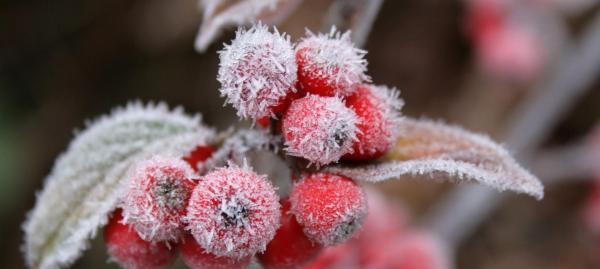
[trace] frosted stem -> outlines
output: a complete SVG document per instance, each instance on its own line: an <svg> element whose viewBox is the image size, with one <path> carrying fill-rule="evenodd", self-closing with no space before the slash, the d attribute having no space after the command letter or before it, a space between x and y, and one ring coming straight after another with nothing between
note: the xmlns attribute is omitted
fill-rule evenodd
<svg viewBox="0 0 600 269"><path fill-rule="evenodd" d="M563 114L571 108L595 80L600 70L600 14L596 16L584 33L578 46L567 47L553 74L545 80L541 80L537 87L521 103L515 110L507 125L506 139L508 147L517 153L517 157L526 166L532 162L532 154ZM430 213L425 219L425 225L442 239L446 240L450 249L455 248L479 226L503 200L505 196L496 193L491 189L481 186L459 186L444 197L432 209Z"/></svg>

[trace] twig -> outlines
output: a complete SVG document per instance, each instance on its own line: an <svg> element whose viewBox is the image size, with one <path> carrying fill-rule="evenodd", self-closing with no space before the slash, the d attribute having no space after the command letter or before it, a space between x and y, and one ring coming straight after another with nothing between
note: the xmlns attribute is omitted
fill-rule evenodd
<svg viewBox="0 0 600 269"><path fill-rule="evenodd" d="M600 70L600 13L593 20L584 33L578 46L568 47L565 52L552 76L541 82L521 104L512 115L507 125L506 139L508 147L517 153L517 157L526 167L532 160L532 154L559 119L562 114L569 110L594 81ZM460 186L442 199L425 219L425 225L442 239L446 241L450 249L455 249L497 207L505 197L487 188L479 186Z"/></svg>
<svg viewBox="0 0 600 269"><path fill-rule="evenodd" d="M330 7L325 17L323 28L323 32L328 32L331 27L334 26L341 30L352 30L352 39L356 46L361 47L364 45L367 39L379 11L383 3L383 0L335 0Z"/></svg>

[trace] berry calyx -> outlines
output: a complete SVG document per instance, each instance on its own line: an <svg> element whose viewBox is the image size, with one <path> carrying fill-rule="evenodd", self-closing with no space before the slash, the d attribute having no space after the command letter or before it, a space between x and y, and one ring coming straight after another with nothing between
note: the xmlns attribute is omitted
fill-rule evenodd
<svg viewBox="0 0 600 269"><path fill-rule="evenodd" d="M240 259L254 254L265 249L267 244L274 236L280 220L280 215L278 197L273 187L265 176L256 174L247 166L241 167L232 164L228 167L218 168L203 176L194 190L188 206L188 212L186 218L188 225L188 229L202 248L208 252L217 256L225 256Z"/></svg>
<svg viewBox="0 0 600 269"><path fill-rule="evenodd" d="M219 257L205 251L190 234L187 234L180 245L180 254L185 264L192 269L239 269L246 268L251 261L251 256L240 259L236 259L223 256Z"/></svg>
<svg viewBox="0 0 600 269"><path fill-rule="evenodd" d="M359 132L357 132L357 138L353 143L353 152L343 156L344 159L357 161L377 158L385 154L396 140L398 133L400 121L400 116L399 111L403 104L398 91L394 89L390 89L384 86L366 85L361 85L353 94L347 97L346 101L346 105L354 111L359 119L357 126Z"/></svg>
<svg viewBox="0 0 600 269"><path fill-rule="evenodd" d="M309 240L304 233L301 226L297 222L295 217L290 211L291 205L288 199L282 201L280 228L277 231L276 235L268 244L265 252L261 253L257 256L264 268L269 269L286 269L301 268L308 262L315 258L323 248L322 246Z"/></svg>
<svg viewBox="0 0 600 269"><path fill-rule="evenodd" d="M219 51L220 63L217 79L221 83L220 93L227 98L227 102L231 104L236 108L238 117L256 119L274 114L274 108L283 103L287 95L295 91L295 85L297 81L297 68L293 48L288 35L279 34L276 29L274 33L269 32L268 27L262 24L258 24L247 30L239 29L236 33L236 37L230 45L226 45L223 50Z"/></svg>
<svg viewBox="0 0 600 269"><path fill-rule="evenodd" d="M123 209L124 223L132 225L142 239L149 241L179 241L184 227L182 219L186 212L186 206L195 185L194 178L196 177L188 164L179 158L169 158L156 156L148 160L137 163L134 170L121 203Z"/></svg>
<svg viewBox="0 0 600 269"><path fill-rule="evenodd" d="M176 257L177 252L175 247L170 248L165 242L151 242L143 240L131 226L122 223L122 214L119 208L109 220L108 224L104 227L104 239L110 259L126 269L158 269L167 268L173 262Z"/></svg>
<svg viewBox="0 0 600 269"><path fill-rule="evenodd" d="M205 161L209 158L210 158L213 153L215 149L212 145L198 145L197 147L193 149L190 153L182 158L185 161L191 166L193 170L197 172L198 170L198 164Z"/></svg>
<svg viewBox="0 0 600 269"><path fill-rule="evenodd" d="M365 74L367 62L364 58L366 51L356 48L352 43L350 37L350 31L343 34L336 31L335 26L328 35L321 34L315 35L309 32L307 37L301 40L296 47L296 61L298 65L298 78L302 90L310 93L325 96L345 96L351 94L357 85L371 79Z"/></svg>
<svg viewBox="0 0 600 269"><path fill-rule="evenodd" d="M312 240L323 245L328 246L334 245L342 242L354 235L360 228L367 214L367 202L365 194L361 186L350 179L342 176L326 173L318 173L305 176L299 183L294 186L290 196L291 209L298 222L303 228L306 235Z"/></svg>
<svg viewBox="0 0 600 269"><path fill-rule="evenodd" d="M291 155L304 158L313 163L320 165L325 165L337 161L345 154L352 152L352 141L356 139L358 118L354 112L345 106L342 100L336 97L325 97L314 95L307 96L293 101L284 116L282 122L282 131L285 143L287 153Z"/></svg>

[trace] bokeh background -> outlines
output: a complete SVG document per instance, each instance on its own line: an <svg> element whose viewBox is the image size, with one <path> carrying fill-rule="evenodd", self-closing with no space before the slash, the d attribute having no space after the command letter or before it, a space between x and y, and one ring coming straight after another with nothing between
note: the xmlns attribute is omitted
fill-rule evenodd
<svg viewBox="0 0 600 269"><path fill-rule="evenodd" d="M233 37L233 27L228 28L204 53L195 52L193 44L203 15L195 0L164 1L160 0L54 0L5 0L0 2L0 268L25 268L20 248L23 236L20 228L57 156L66 148L75 130L83 128L85 122L131 100L164 101L173 106L181 105L189 112L201 112L206 123L221 130L232 124L240 124L231 108L223 106L224 100L219 97L216 76L218 65L217 51ZM480 45L474 39L468 20L472 5L464 1L430 0L389 0L384 2L364 45L369 63L369 73L377 83L398 86L406 103L403 112L409 116L440 119L488 134L501 142L516 109L536 94L543 94L543 82L555 79L564 55L587 34L599 15L598 2L568 9L561 6L570 0L534 1L539 9L560 21L559 29L542 31L542 37L555 37L538 43L534 50L545 51L532 75L520 76L484 67ZM527 197L510 195L462 240L456 251L456 268L600 268L600 235L587 229L581 216L592 189L594 177L587 169L580 171L565 164L546 186L546 198L539 202ZM555 122L537 142L541 146L528 154L588 142L600 116L600 75L592 71L592 76L579 95L554 116ZM378 186L388 197L405 205L411 213L416 226L454 185L442 183L393 181ZM303 36L305 28L321 30L331 1L306 0L278 26L296 40ZM108 264L101 241L96 240L92 247L72 268L116 268L115 264ZM520 70L516 60L514 70Z"/></svg>

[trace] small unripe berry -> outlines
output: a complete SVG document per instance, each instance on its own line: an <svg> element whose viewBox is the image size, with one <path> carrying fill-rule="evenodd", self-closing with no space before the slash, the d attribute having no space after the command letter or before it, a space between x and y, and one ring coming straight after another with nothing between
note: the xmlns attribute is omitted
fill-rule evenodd
<svg viewBox="0 0 600 269"><path fill-rule="evenodd" d="M355 86L371 79L365 74L367 62L364 58L366 51L358 49L352 44L350 37L350 31L340 35L333 27L331 31L328 35L321 34L315 35L309 32L307 37L301 40L296 47L296 61L298 65L298 79L301 85L302 90L307 92L324 96L345 96L350 94L355 90Z"/></svg>
<svg viewBox="0 0 600 269"><path fill-rule="evenodd" d="M298 183L294 187L291 193L290 198L293 213L303 229L306 235L312 240L323 245L328 246L334 245L342 242L351 237L361 226L367 214L367 202L365 194L361 186L350 179L345 177L327 173L317 173L306 176Z"/></svg>
<svg viewBox="0 0 600 269"><path fill-rule="evenodd" d="M126 269L158 269L167 268L173 262L176 257L177 252L174 246L169 247L165 242L151 242L143 240L132 227L121 223L122 219L121 211L119 208L113 215L104 229L104 239L110 259L116 262L122 267Z"/></svg>
<svg viewBox="0 0 600 269"><path fill-rule="evenodd" d="M179 158L167 158L156 156L148 160L137 163L134 170L121 203L123 209L124 223L131 224L143 239L149 241L177 241L181 237L184 226L181 219L185 214L186 206L195 184L193 171L187 163Z"/></svg>
<svg viewBox="0 0 600 269"><path fill-rule="evenodd" d="M217 79L221 84L220 93L227 98L227 102L233 105L237 110L238 117L256 119L274 114L274 108L284 102L286 96L294 91L297 80L297 67L295 62L294 51L288 35L277 33L270 33L266 25L258 24L247 30L239 29L232 43L219 52L220 62Z"/></svg>
<svg viewBox="0 0 600 269"><path fill-rule="evenodd" d="M185 161L191 166L194 171L198 171L198 164L205 161L209 158L210 158L213 153L215 149L212 145L198 145L197 147L193 149L190 153L182 158Z"/></svg>
<svg viewBox="0 0 600 269"><path fill-rule="evenodd" d="M251 256L246 257L241 259L237 259L223 256L219 257L205 251L189 233L184 239L180 245L180 254L185 264L191 269L237 269L246 268L251 261Z"/></svg>
<svg viewBox="0 0 600 269"><path fill-rule="evenodd" d="M353 152L344 156L343 159L354 160L368 160L382 156L387 152L395 141L398 135L400 120L399 110L403 104L399 96L398 91L383 86L367 85L361 85L355 92L346 99L346 105L354 111L359 119L357 126L358 129L357 138L353 143Z"/></svg>
<svg viewBox="0 0 600 269"><path fill-rule="evenodd" d="M278 197L273 187L266 177L255 173L248 167L239 167L235 165L216 169L202 177L200 181L194 190L188 206L188 211L186 219L188 223L188 228L200 246L208 252L217 256L225 256L240 259L254 254L265 249L267 244L274 236L280 220L280 215Z"/></svg>
<svg viewBox="0 0 600 269"><path fill-rule="evenodd" d="M352 143L356 138L357 129L356 125L358 121L356 114L350 109L345 106L342 100L336 97L325 97L314 95L310 95L305 97L295 100L290 106L284 116L282 122L282 131L285 142L287 152L291 155L304 158L318 165L324 165L337 161L345 154L352 152Z"/></svg>
<svg viewBox="0 0 600 269"><path fill-rule="evenodd" d="M265 252L261 253L257 256L264 268L269 269L291 269L302 268L308 262L315 258L323 248L322 246L309 240L304 233L301 226L297 222L295 217L290 211L291 203L287 199L282 202L281 224L274 238L268 244Z"/></svg>

